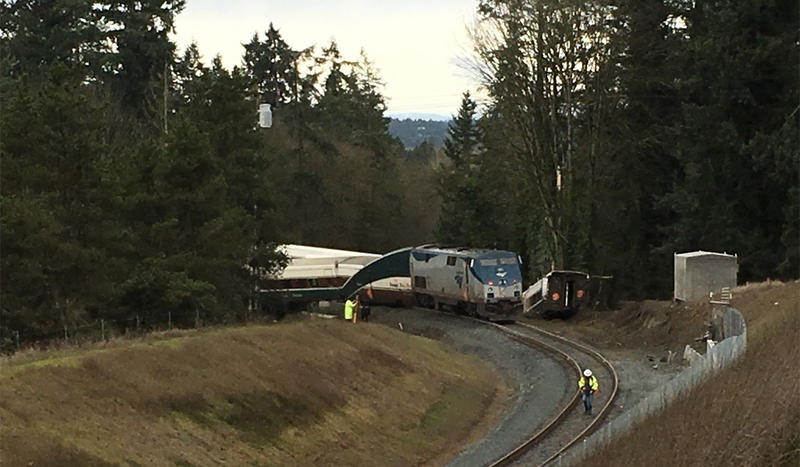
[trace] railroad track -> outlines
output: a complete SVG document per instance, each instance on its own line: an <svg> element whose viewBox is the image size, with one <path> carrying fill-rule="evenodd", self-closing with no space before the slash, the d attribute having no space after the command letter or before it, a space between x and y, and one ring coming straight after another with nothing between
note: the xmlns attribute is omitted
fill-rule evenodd
<svg viewBox="0 0 800 467"><path fill-rule="evenodd" d="M574 375L566 389L574 393L565 406L537 432L503 457L490 464L495 467L517 464L530 465L547 465L556 460L571 447L590 434L603 420L610 410L618 389L618 376L612 364L598 352L584 345L529 324L520 322L510 324L488 323L521 343L538 347L552 354L565 365ZM587 417L582 407L576 407L581 403L576 382L586 367L592 369L599 382L600 391L595 396L593 404L595 411L593 415Z"/></svg>

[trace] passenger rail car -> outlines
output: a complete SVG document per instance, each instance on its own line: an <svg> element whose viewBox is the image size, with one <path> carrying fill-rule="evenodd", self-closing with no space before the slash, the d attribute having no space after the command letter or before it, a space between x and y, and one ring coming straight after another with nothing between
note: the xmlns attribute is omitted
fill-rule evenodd
<svg viewBox="0 0 800 467"><path fill-rule="evenodd" d="M433 308L441 309L447 307L469 314L483 316L494 315L507 316L521 309L522 283L519 258L514 252L499 250L483 250L460 248L447 248L431 246L422 246L412 250L409 261L412 292L418 305Z"/></svg>

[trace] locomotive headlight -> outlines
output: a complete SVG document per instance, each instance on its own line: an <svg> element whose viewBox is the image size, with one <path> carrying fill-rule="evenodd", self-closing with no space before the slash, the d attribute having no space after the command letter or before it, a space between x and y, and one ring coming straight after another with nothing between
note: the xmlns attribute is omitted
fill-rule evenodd
<svg viewBox="0 0 800 467"><path fill-rule="evenodd" d="M560 296L558 292L553 292L553 295L552 293L551 297L553 301L558 301L560 297Z"/></svg>
<svg viewBox="0 0 800 467"><path fill-rule="evenodd" d="M576 293L577 298L581 299L584 295L584 291L582 289L578 289Z"/></svg>

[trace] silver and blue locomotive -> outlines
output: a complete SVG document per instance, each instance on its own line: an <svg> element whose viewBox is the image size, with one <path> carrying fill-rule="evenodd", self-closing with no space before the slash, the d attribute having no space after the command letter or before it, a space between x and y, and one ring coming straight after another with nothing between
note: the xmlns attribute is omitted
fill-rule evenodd
<svg viewBox="0 0 800 467"><path fill-rule="evenodd" d="M447 307L472 315L509 315L521 309L522 281L519 256L510 251L439 247L430 245L426 245L412 249L409 261L412 291L418 305L426 307L440 309Z"/></svg>

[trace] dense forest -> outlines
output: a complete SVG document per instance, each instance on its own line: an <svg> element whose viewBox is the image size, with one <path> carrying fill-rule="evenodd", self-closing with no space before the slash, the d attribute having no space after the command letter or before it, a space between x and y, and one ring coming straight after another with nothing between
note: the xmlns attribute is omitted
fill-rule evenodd
<svg viewBox="0 0 800 467"><path fill-rule="evenodd" d="M156 324L181 326L241 319L249 312L254 285L246 265L273 272L285 261L274 247L281 243L299 243L379 252L430 240L437 220L435 174L428 161L408 156L402 146L388 134L380 79L367 57L342 57L336 44L292 49L271 24L245 41L241 65L227 70L217 56L206 66L196 45L179 52L168 36L184 0L90 2L24 0L2 3L1 147L2 155L2 309L0 319L2 337L25 340L68 335L103 319L106 332ZM258 104L270 103L273 110L273 128L257 127Z"/></svg>
<svg viewBox="0 0 800 467"><path fill-rule="evenodd" d="M0 338L29 340L66 334L100 320L118 331L132 322L188 324L245 318L253 297L253 279L246 265L274 272L285 262L274 246L285 242L380 252L432 240L454 244L511 249L523 255L529 280L554 267L614 275L619 297L670 297L673 253L700 249L738 253L741 280L798 277L800 266L800 90L798 2L791 0L766 1L496 0L477 3L472 65L490 97L484 110L466 93L441 151L428 142L408 151L390 135L377 67L365 55L343 58L335 42L302 48L287 44L273 24L243 40L241 64L227 70L218 56L206 65L196 45L179 51L169 37L185 0L94 1L16 0L0 5L0 141L1 277ZM273 128L258 128L256 110L261 102L273 107Z"/></svg>
<svg viewBox="0 0 800 467"><path fill-rule="evenodd" d="M632 298L671 297L673 253L700 250L737 253L740 281L800 277L800 7L796 0L646 1L618 0L480 0L477 25L471 29L475 50L473 66L489 93L490 101L477 122L475 102L466 95L451 128L445 152L453 163L442 180L442 213L438 238L450 242L508 248L522 253L532 277L553 267L614 275L617 296Z"/></svg>

